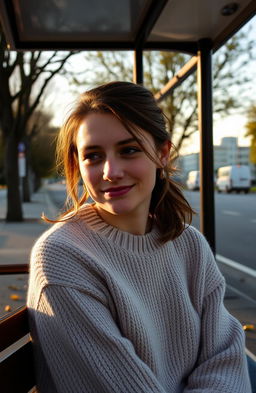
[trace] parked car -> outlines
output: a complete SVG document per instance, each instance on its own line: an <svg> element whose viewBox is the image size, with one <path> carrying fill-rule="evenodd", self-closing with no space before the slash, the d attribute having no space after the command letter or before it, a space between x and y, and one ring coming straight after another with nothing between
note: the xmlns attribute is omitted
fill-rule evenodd
<svg viewBox="0 0 256 393"><path fill-rule="evenodd" d="M239 192L244 191L242 192L248 193L250 189L251 185L251 175L249 166L245 165L232 165L219 168L217 174L217 178L216 187L218 192L223 191L229 193L233 191Z"/></svg>
<svg viewBox="0 0 256 393"><path fill-rule="evenodd" d="M188 173L188 177L186 183L188 189L191 190L199 190L200 186L200 172L198 171L191 171Z"/></svg>

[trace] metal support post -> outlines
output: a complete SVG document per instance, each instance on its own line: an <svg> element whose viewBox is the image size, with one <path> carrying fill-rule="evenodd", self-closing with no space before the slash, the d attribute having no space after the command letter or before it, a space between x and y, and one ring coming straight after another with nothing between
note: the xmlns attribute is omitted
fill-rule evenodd
<svg viewBox="0 0 256 393"><path fill-rule="evenodd" d="M143 52L142 48L137 48L134 52L134 60L133 75L133 79L134 83L141 84L142 86L143 82Z"/></svg>
<svg viewBox="0 0 256 393"><path fill-rule="evenodd" d="M200 229L207 239L214 253L215 253L215 217L214 194L214 165L213 142L213 125L212 102L212 43L210 39L203 39L199 41L198 60L198 117L200 137Z"/></svg>

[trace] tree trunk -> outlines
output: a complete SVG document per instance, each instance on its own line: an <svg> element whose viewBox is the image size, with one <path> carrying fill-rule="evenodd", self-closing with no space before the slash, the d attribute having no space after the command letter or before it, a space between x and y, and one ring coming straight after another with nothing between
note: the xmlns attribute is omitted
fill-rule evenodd
<svg viewBox="0 0 256 393"><path fill-rule="evenodd" d="M22 198L23 202L31 202L30 194L30 180L28 171L28 167L26 164L26 176L22 178Z"/></svg>
<svg viewBox="0 0 256 393"><path fill-rule="evenodd" d="M19 183L18 160L18 142L16 138L12 135L7 135L5 141L6 145L5 146L5 169L7 184L7 210L6 221L23 221L22 207L20 194Z"/></svg>

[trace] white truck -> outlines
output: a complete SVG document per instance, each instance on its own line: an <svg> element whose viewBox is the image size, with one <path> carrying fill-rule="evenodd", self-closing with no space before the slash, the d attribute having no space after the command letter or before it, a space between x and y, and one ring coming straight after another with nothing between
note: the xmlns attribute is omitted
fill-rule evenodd
<svg viewBox="0 0 256 393"><path fill-rule="evenodd" d="M188 174L188 177L186 183L188 190L194 190L192 191L199 190L200 186L200 172L195 170L194 171L190 171Z"/></svg>
<svg viewBox="0 0 256 393"><path fill-rule="evenodd" d="M248 193L250 189L251 185L251 175L249 166L245 165L229 165L231 166L220 167L217 172L217 177L216 186L218 193L223 191L229 193L235 191L238 193L242 191Z"/></svg>

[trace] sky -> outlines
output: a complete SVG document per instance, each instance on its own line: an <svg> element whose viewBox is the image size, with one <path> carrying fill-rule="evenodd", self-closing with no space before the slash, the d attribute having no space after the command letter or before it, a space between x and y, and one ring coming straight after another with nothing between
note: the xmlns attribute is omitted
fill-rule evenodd
<svg viewBox="0 0 256 393"><path fill-rule="evenodd" d="M245 138L246 129L245 126L247 119L244 115L235 114L214 121L213 126L213 141L214 145L220 145L222 137L235 136L238 138L238 144L241 146L249 146L250 142L250 138ZM72 88L73 92L71 92L69 82L64 78L58 75L54 84L58 91L58 97L50 93L47 99L46 106L50 108L59 108L54 114L54 118L53 121L54 125L59 126L63 123L74 102L77 95L74 92L74 88ZM186 143L181 150L181 154L188 154L200 151L199 150L199 134L197 131ZM256 43L256 16L247 23L244 28L247 29L249 24L252 28L250 38L255 39ZM255 61L251 61L248 68L244 71L254 76L254 81L256 81L256 72ZM75 56L74 60L70 59L73 70L81 71L81 64L79 61L79 57ZM252 98L256 104L256 83L252 83L249 93L251 98ZM81 87L77 93L81 92L85 89ZM256 44L255 46L255 55L256 53ZM83 63L83 70L84 68L84 60Z"/></svg>
<svg viewBox="0 0 256 393"><path fill-rule="evenodd" d="M239 115L233 115L213 122L213 145L220 145L222 137L238 137L238 146L250 146L250 139L244 136L246 132L246 127L245 127L247 120L245 116ZM196 132L190 139L183 147L180 154L189 154L199 152L200 148L199 146L200 142L199 141L199 132Z"/></svg>

